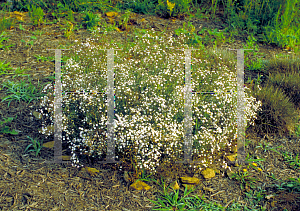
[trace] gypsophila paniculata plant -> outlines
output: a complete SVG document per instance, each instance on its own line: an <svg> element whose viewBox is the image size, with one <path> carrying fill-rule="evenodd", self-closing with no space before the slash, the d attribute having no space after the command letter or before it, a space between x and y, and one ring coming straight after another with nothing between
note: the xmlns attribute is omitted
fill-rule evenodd
<svg viewBox="0 0 300 211"><path fill-rule="evenodd" d="M187 45L183 44L186 38L184 34L175 39L171 34L164 37L150 31L139 38L137 37L134 45L126 52L114 51L115 95L115 139L117 152L130 148L134 151L134 158L137 168L155 172L163 157L169 161L182 159L184 152L184 98L185 56L184 51L176 49L188 49ZM98 49L119 49L116 45L96 39L92 39L75 47L76 56L69 60L63 69L62 86L63 91L77 90L78 94L65 94L62 102L63 116L63 131L67 132L63 140L68 140L72 153L72 163L78 167L82 166L80 156L84 154L95 157L101 157L106 153L107 107L107 98L105 94L99 93L105 91L107 80L107 74L106 51ZM211 164L213 159L212 154L224 147L233 145L233 141L236 137L236 92L228 93L220 93L225 90L236 90L236 69L230 69L223 64L221 55L216 56L218 60L212 63L209 61L210 56L197 51L192 51L192 90L200 92L214 91L218 93L208 95L192 94L193 136L193 156L203 162L192 167L199 169L204 168ZM254 124L254 120L261 103L251 96L250 90L245 86L245 125ZM42 104L44 112L53 117L53 96L54 90L53 84L45 87L44 91L49 91L48 95L44 97ZM90 94L80 95L79 91L84 91Z"/></svg>

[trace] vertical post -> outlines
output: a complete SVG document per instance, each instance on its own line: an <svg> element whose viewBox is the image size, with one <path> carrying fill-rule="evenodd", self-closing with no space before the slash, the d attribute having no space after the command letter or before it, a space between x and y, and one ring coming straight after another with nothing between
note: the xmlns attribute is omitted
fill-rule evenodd
<svg viewBox="0 0 300 211"><path fill-rule="evenodd" d="M46 163L68 163L71 161L62 161L62 106L62 94L61 89L62 91L61 84L61 50L69 50L67 49L46 49L49 50L55 50L55 85L54 90L55 88L54 109L54 120L55 118L54 127L54 161L46 161Z"/></svg>
<svg viewBox="0 0 300 211"><path fill-rule="evenodd" d="M237 161L234 163L240 165L245 163L245 111L245 103L244 82L244 50L253 50L251 49L229 49L232 50L237 50Z"/></svg>
<svg viewBox="0 0 300 211"><path fill-rule="evenodd" d="M191 101L192 97L191 78L191 50L186 48L185 53L185 91L184 97L185 95L184 114L184 127L185 135L184 156L184 160L188 162L192 162L192 120Z"/></svg>
<svg viewBox="0 0 300 211"><path fill-rule="evenodd" d="M115 161L115 151L114 130L114 68L114 49L107 49L107 100L107 110L108 114L107 129L107 152L106 161L98 161L98 163L121 163L121 161ZM103 50L105 49L100 49Z"/></svg>
<svg viewBox="0 0 300 211"><path fill-rule="evenodd" d="M191 101L192 97L191 78L191 50L199 50L197 49L185 49L185 86L184 93L185 91L184 97L185 95L184 116L184 145L184 161L176 161L176 163L201 163L198 161L193 161L192 158L192 118ZM177 50L181 50L183 49L179 49Z"/></svg>
<svg viewBox="0 0 300 211"><path fill-rule="evenodd" d="M242 49L238 49L237 52L237 154L237 163L242 165L245 161L245 116L244 112L245 108L245 103L244 82L244 50Z"/></svg>

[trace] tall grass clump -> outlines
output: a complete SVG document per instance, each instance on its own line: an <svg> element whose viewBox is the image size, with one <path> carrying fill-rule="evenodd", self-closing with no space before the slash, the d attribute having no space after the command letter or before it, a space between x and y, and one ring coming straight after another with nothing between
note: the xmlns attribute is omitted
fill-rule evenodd
<svg viewBox="0 0 300 211"><path fill-rule="evenodd" d="M291 102L295 104L293 105L299 105L300 99L300 82L299 84L300 78L300 72L296 72L287 74L278 73L274 74L270 74L269 79L269 83L271 83L275 86L278 87L283 90L284 93L289 97Z"/></svg>
<svg viewBox="0 0 300 211"><path fill-rule="evenodd" d="M184 149L184 98L185 56L184 51L175 49L189 48L185 43L186 38L183 33L176 39L170 34L163 36L152 31L149 31L141 36L136 36L132 43L128 43L128 51L115 51L114 63L115 79L115 135L117 159L125 159L124 153L131 151L132 161L138 170L145 169L153 173L163 160L170 162L183 159ZM105 89L107 81L107 74L106 51L98 49L119 49L118 44L112 44L103 38L97 37L74 46L75 54L68 62L62 71L62 90L67 91L77 91L77 93L65 95L62 102L63 114L63 130L66 134L62 139L68 142L72 152L72 161L75 166L80 167L84 156L104 158L106 152L107 138L105 134L107 122L107 111ZM200 169L212 163L214 154L226 146L233 148L236 132L236 93L220 93L225 90L236 90L236 69L224 65L220 52L212 52L205 54L200 51L192 51L192 91L203 92L216 91L214 95L193 94L192 100L193 126L193 156L203 162L193 167ZM252 125L261 104L252 96L250 90L245 87L245 124ZM53 85L49 84L43 90L49 94L42 100L40 111L53 121ZM78 91L88 91L99 94L88 94L81 96Z"/></svg>
<svg viewBox="0 0 300 211"><path fill-rule="evenodd" d="M264 70L269 73L275 73L273 74L280 73L286 74L296 72L300 72L300 58L291 58L289 55L288 57L282 58L277 58L275 57L271 59L266 61Z"/></svg>
<svg viewBox="0 0 300 211"><path fill-rule="evenodd" d="M250 127L253 129L259 134L269 134L267 133L275 134L284 135L289 132L293 132L295 124L297 120L297 112L293 103L290 99L279 87L274 85L274 83L267 81L266 85L259 90L254 91L254 96L262 102L262 110L258 112L257 117L255 121L255 125ZM274 81L274 77L272 80Z"/></svg>

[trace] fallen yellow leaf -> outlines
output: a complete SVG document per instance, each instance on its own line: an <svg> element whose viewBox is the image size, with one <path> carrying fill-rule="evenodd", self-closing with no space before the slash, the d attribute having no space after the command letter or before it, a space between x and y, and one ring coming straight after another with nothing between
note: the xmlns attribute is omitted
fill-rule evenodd
<svg viewBox="0 0 300 211"><path fill-rule="evenodd" d="M71 157L72 156L62 156L62 160L66 161L70 161Z"/></svg>
<svg viewBox="0 0 300 211"><path fill-rule="evenodd" d="M94 175L98 172L100 171L95 168L86 167L86 169L85 167L86 171L92 175Z"/></svg>
<svg viewBox="0 0 300 211"><path fill-rule="evenodd" d="M25 16L25 14L21 12L16 11L12 12L17 15L24 16Z"/></svg>
<svg viewBox="0 0 300 211"><path fill-rule="evenodd" d="M119 32L123 32L117 27L114 28Z"/></svg>
<svg viewBox="0 0 300 211"><path fill-rule="evenodd" d="M114 17L118 15L118 13L116 12L108 12L105 14L109 17Z"/></svg>
<svg viewBox="0 0 300 211"><path fill-rule="evenodd" d="M49 148L53 148L54 146L54 141L49 141L51 142L47 142L43 144L43 147Z"/></svg>

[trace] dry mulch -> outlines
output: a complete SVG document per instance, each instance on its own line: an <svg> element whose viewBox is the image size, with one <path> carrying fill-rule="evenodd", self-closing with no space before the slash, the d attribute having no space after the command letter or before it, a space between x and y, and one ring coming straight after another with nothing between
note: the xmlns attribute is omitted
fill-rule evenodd
<svg viewBox="0 0 300 211"><path fill-rule="evenodd" d="M22 141L18 138L10 137L5 138L1 137L0 171L1 179L0 177L1 194L0 207L4 210L127 210L150 210L152 205L146 198L156 201L157 189L151 181L147 183L153 188L148 191L136 191L129 188L130 183L124 182L123 173L110 165L97 164L90 166L96 168L101 171L93 175L73 167L68 164L47 164L43 158L35 158L28 155L18 155L22 147L13 144ZM246 152L254 152L256 158L265 158L263 163L264 171L262 172L251 171L259 181L254 185L265 190L264 196L273 195L271 199L264 199L262 204L270 210L282 210L278 208L285 206L289 210L298 210L300 206L299 201L299 193L290 193L282 191L276 191L274 184L280 185L280 182L276 181L266 176L274 174L275 178L285 181L288 178L299 178L300 173L290 168L277 153L270 151L264 153L262 149L254 149L258 140L253 140L246 148ZM200 196L204 193L208 201L212 201L224 206L228 205L234 201L247 206L247 202L243 199L244 194L247 189L241 189L239 182L230 179L226 176L225 171L211 179L205 179L192 173L188 173L182 169L178 169L174 166L154 177L164 176L168 185L182 176L195 176L200 179L199 190L193 193ZM280 146L284 146L279 150L291 152L292 149L296 149L295 153L299 153L299 139L286 139L266 138L262 140L269 142L273 147ZM168 173L169 177L165 177Z"/></svg>
<svg viewBox="0 0 300 211"><path fill-rule="evenodd" d="M147 183L153 188L148 191L134 191L129 188L130 182L125 182L122 171L114 164L95 164L90 166L101 171L93 175L73 167L69 164L48 164L44 161L54 159L51 150L43 149L41 158L35 158L33 154L25 154L24 150L30 142L25 136L44 138L36 129L41 127L41 122L33 120L29 113L39 104L35 101L29 104L22 102L12 102L8 108L6 102L1 103L0 118L18 115L18 118L14 120L10 127L23 132L18 135L0 134L0 210L128 210L150 210L153 205L146 198L155 200L158 189L151 182ZM280 183L266 176L273 174L277 179L298 178L299 172L289 167L277 153L254 148L262 140L275 146L284 146L277 151L283 151L299 153L299 139L291 137L263 137L258 135L251 137L252 142L246 147L246 151L257 158L265 158L263 172L252 172L258 180L256 186L266 190L265 195L276 195L268 200L264 198L260 204L270 210L281 210L285 207L289 210L299 210L299 193L278 192L274 188L274 184ZM86 30L75 31L75 35L70 41L63 37L62 33L57 25L40 26L45 33L39 37L31 49L27 47L19 40L28 38L34 28L28 24L24 24L25 32L16 28L8 31L10 38L9 42L16 45L9 50L1 52L0 60L10 61L13 67L19 67L29 69L26 73L30 74L34 82L50 82L45 77L53 74L54 68L54 62L47 62L37 63L33 55L53 56L54 52L45 49L55 49L61 44L72 43L74 39L83 40L91 36ZM229 179L226 175L224 169L212 179L207 180L183 167L175 165L160 168L155 178L165 177L168 183L173 182L181 176L197 176L201 181L199 185L200 191L194 193L200 195L204 193L209 201L216 202L224 206L229 206L234 201L243 204L248 204L244 199L246 189L241 189L240 182ZM145 15L138 15L137 19L145 18L148 22L149 27L153 27L157 30L163 29L167 24L168 20L158 18ZM193 23L197 29L202 24L206 27L221 27L221 25L195 19ZM119 40L126 40L124 34L112 33L111 36ZM170 30L182 26L182 19L170 26ZM21 80L2 76L1 80ZM132 27L147 27L139 25L137 20ZM122 169L131 171L129 164ZM0 91L0 97L4 97L4 91ZM27 17L24 23L30 23ZM272 48L274 53L280 50ZM62 54L68 56L68 50ZM62 146L65 151L67 153L66 146ZM218 163L214 164L218 167Z"/></svg>

